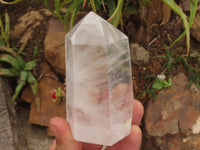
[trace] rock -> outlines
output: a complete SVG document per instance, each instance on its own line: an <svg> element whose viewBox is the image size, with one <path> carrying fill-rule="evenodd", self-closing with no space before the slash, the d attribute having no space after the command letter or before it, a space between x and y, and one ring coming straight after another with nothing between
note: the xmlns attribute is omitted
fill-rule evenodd
<svg viewBox="0 0 200 150"><path fill-rule="evenodd" d="M44 43L45 49L45 56L49 63L52 65L56 72L64 76L65 76L65 40L64 42L66 32L65 32L64 28L64 24L61 21L57 20L50 20L49 22L49 26Z"/></svg>
<svg viewBox="0 0 200 150"><path fill-rule="evenodd" d="M47 136L46 131L46 127L36 126L37 125L32 125L28 122L30 109L29 105L25 104L27 105L21 105L19 109L15 118L16 121L17 119L17 124L15 125L16 131L18 135L17 136L18 140L15 147L16 150L48 150L51 145L53 141L53 139Z"/></svg>
<svg viewBox="0 0 200 150"><path fill-rule="evenodd" d="M192 133L195 134L199 134L200 132L200 117L199 117L196 122L192 127Z"/></svg>
<svg viewBox="0 0 200 150"><path fill-rule="evenodd" d="M21 136L20 138L24 140L23 142L25 143L24 145L19 147L18 149L21 150L48 150L51 145L53 141L53 139L47 136L46 131L46 127L37 126L35 125L31 125L28 121L29 117L29 113L30 109L26 104L25 106L21 106L19 110L18 111L16 120L17 118L18 120L18 132L20 132ZM23 145L21 140L19 144Z"/></svg>
<svg viewBox="0 0 200 150"><path fill-rule="evenodd" d="M186 150L191 149L198 150L200 145L200 127L199 123L200 121L200 91L196 90L195 85L192 85L190 89L185 88L189 81L187 77L183 73L179 73L172 79L172 85L170 88L162 90L158 95L158 97L154 103L150 102L149 103L146 110L145 123L147 134L154 137L156 142L159 146L161 150L175 149L178 150Z"/></svg>
<svg viewBox="0 0 200 150"><path fill-rule="evenodd" d="M7 95L5 94L4 90L10 91L11 90L5 87L7 87L3 82L2 78L0 76L0 98L1 96L0 103L0 150L14 150L15 148L14 149L15 140L13 132L12 123L13 122L10 117L9 110L6 98Z"/></svg>
<svg viewBox="0 0 200 150"><path fill-rule="evenodd" d="M191 28L191 34L199 43L200 41L200 12L198 12L194 20L193 24Z"/></svg>
<svg viewBox="0 0 200 150"><path fill-rule="evenodd" d="M29 108L26 104L26 106L22 106L18 109L17 113L14 106L11 102L11 94L12 92L10 83L4 78L0 78L0 94L1 98L0 103L0 150L42 150L46 149L45 150L49 149L50 146L54 139L47 137L46 132L46 128L44 127L36 126L32 126L29 122L28 124Z"/></svg>
<svg viewBox="0 0 200 150"><path fill-rule="evenodd" d="M150 57L148 52L142 47L141 47L137 44L130 44L130 51L131 59L133 64L141 65L146 63L149 62Z"/></svg>
<svg viewBox="0 0 200 150"><path fill-rule="evenodd" d="M161 150L199 150L200 144L200 136L198 135L191 136L187 137L185 135L181 134L177 134L173 136L167 135L165 137L161 138L156 138L155 140Z"/></svg>
<svg viewBox="0 0 200 150"><path fill-rule="evenodd" d="M174 77L172 81L172 85L170 88L162 90L158 95L158 97L155 102L155 103L150 102L148 105L146 112L145 122L147 131L148 134L152 136L163 136L167 134L175 134L179 132L181 132L185 134L187 134L191 133L191 129L192 127L200 116L200 108L199 110L200 102L200 91L196 92L192 92L194 91L190 89L185 89L185 88L188 83L188 78L182 73L180 73ZM190 87L193 88L195 87Z"/></svg>
<svg viewBox="0 0 200 150"><path fill-rule="evenodd" d="M31 105L31 109L30 113L29 120L30 123L39 125L44 126L48 126L49 121L52 117L57 116L61 117L66 118L66 106L65 102L57 103L59 102L53 102L51 95L52 90L56 89L60 86L63 90L65 88L64 84L58 81L56 75L55 77L55 73L52 72L50 68L47 64L42 64L41 70L41 74L43 74L38 83L38 89L39 93L38 95L40 99L40 113L38 113L37 108L34 101L33 100L34 98L32 93L29 88L23 91L28 93L22 93L22 99L32 103Z"/></svg>
<svg viewBox="0 0 200 150"><path fill-rule="evenodd" d="M42 9L38 11L31 11L22 16L18 19L18 23L15 25L13 30L11 30L11 38L17 39L20 45L21 45L20 50L22 51L26 46L30 39L33 38L34 32L35 29L39 27L42 23L44 19L42 15L43 14L48 16L48 11L44 9ZM20 36L20 40L19 38Z"/></svg>

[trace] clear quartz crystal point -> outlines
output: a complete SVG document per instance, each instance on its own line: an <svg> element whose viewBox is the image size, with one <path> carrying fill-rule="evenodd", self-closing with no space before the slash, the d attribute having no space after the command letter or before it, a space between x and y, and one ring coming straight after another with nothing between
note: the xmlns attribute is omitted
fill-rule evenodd
<svg viewBox="0 0 200 150"><path fill-rule="evenodd" d="M66 49L66 73L67 95L67 119L70 124L74 138L78 141L103 145L111 146L125 137L130 134L131 123L132 119L133 99L132 80L130 59L129 48L129 44L127 36L105 20L93 12L89 12L65 37Z"/></svg>

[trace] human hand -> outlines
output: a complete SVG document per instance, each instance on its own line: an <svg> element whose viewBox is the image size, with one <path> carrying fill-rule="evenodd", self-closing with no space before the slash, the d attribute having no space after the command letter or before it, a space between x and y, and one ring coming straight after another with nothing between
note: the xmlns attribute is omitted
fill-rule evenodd
<svg viewBox="0 0 200 150"><path fill-rule="evenodd" d="M50 120L50 128L54 134L56 139L51 146L49 150L101 150L102 145L98 145L92 144L79 142L77 141L73 138L69 123L64 119L63 118L55 117ZM133 117L131 131L130 135L125 138L112 146L107 148L106 150L139 150L140 148L142 137L142 133L140 128L139 127L140 122L141 122L144 111L144 109L142 105L138 100L134 100Z"/></svg>

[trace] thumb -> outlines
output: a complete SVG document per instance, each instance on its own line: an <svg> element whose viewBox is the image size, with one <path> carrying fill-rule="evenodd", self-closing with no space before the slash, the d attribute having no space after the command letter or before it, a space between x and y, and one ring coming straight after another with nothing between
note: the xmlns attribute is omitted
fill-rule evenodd
<svg viewBox="0 0 200 150"><path fill-rule="evenodd" d="M79 142L75 141L72 135L72 134L69 123L64 119L63 118L55 117L51 119L49 123L51 124L49 126L55 136L56 140L56 146L55 150L72 150L70 149L77 150L81 150L82 148L82 144Z"/></svg>

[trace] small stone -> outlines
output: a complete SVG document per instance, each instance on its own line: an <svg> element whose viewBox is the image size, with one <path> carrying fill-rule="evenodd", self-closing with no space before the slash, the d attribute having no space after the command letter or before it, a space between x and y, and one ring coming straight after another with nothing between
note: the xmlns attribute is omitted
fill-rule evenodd
<svg viewBox="0 0 200 150"><path fill-rule="evenodd" d="M148 52L142 47L141 47L137 44L130 44L130 51L131 59L133 64L141 65L146 63L149 62L150 57Z"/></svg>
<svg viewBox="0 0 200 150"><path fill-rule="evenodd" d="M191 137L185 137L187 138L183 138L182 142L185 143L191 140Z"/></svg>
<svg viewBox="0 0 200 150"><path fill-rule="evenodd" d="M199 134L200 132L200 117L199 117L196 122L192 127L192 130L193 134Z"/></svg>
<svg viewBox="0 0 200 150"><path fill-rule="evenodd" d="M157 78L165 80L166 76L164 74L162 75L159 74L158 73Z"/></svg>

